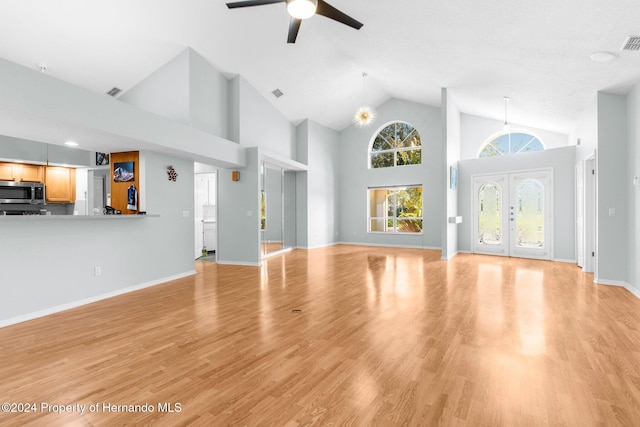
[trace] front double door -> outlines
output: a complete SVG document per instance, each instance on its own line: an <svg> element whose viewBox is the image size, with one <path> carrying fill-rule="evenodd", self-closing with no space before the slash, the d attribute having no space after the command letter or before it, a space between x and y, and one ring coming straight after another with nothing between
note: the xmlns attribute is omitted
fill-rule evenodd
<svg viewBox="0 0 640 427"><path fill-rule="evenodd" d="M472 247L474 253L541 259L552 259L552 175L551 170L541 170L486 176L473 176L473 213Z"/></svg>

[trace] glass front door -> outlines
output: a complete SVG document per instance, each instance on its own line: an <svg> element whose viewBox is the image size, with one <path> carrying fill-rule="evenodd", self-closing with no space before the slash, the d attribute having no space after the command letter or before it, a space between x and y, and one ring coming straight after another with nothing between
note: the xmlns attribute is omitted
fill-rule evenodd
<svg viewBox="0 0 640 427"><path fill-rule="evenodd" d="M551 170L474 177L474 207L473 248L474 253L544 259L551 259L551 199L550 195L551 185Z"/></svg>

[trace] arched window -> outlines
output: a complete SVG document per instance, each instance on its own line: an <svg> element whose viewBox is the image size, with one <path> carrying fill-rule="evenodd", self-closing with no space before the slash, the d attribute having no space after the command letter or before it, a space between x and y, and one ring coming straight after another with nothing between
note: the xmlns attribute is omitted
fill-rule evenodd
<svg viewBox="0 0 640 427"><path fill-rule="evenodd" d="M517 131L502 132L493 135L484 142L477 157L489 157L507 155L528 152L541 151L545 149L541 140L536 136L525 131Z"/></svg>
<svg viewBox="0 0 640 427"><path fill-rule="evenodd" d="M420 136L416 129L408 123L400 122L394 122L382 128L375 137L372 142L370 152L370 168L379 168L399 166L413 164L421 164L421 141Z"/></svg>

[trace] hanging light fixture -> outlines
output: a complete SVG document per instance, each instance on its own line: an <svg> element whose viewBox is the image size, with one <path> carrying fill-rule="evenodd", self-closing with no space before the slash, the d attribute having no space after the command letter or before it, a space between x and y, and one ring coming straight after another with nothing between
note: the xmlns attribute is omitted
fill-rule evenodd
<svg viewBox="0 0 640 427"><path fill-rule="evenodd" d="M353 120L357 127L363 127L367 126L373 122L375 118L375 110L371 107L366 104L365 93L365 78L367 77L367 73L362 72L363 79L362 100L362 104L357 110L354 116Z"/></svg>
<svg viewBox="0 0 640 427"><path fill-rule="evenodd" d="M503 97L504 101L504 120L503 131L506 132L504 133L509 132L510 128L507 118L507 104L510 99L510 98L505 96Z"/></svg>
<svg viewBox="0 0 640 427"><path fill-rule="evenodd" d="M287 10L289 14L293 17L297 19L306 19L314 15L316 11L318 0L287 0Z"/></svg>

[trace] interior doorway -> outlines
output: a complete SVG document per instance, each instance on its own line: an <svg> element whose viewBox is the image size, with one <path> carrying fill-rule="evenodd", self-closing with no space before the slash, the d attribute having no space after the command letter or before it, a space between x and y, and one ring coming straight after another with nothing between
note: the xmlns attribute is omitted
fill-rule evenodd
<svg viewBox="0 0 640 427"><path fill-rule="evenodd" d="M552 259L553 246L552 205L552 170L547 169L534 171L525 171L494 175L473 176L473 207L472 248L474 253L540 259Z"/></svg>
<svg viewBox="0 0 640 427"><path fill-rule="evenodd" d="M195 259L210 260L215 261L217 246L217 171L212 172L194 174L194 216L195 244L194 253Z"/></svg>

